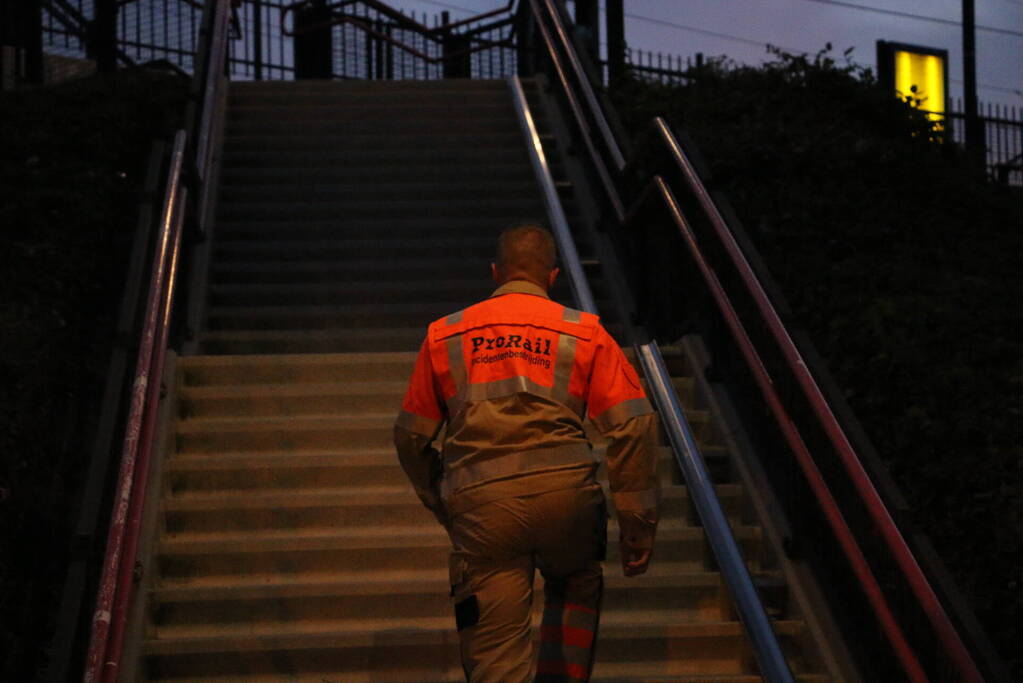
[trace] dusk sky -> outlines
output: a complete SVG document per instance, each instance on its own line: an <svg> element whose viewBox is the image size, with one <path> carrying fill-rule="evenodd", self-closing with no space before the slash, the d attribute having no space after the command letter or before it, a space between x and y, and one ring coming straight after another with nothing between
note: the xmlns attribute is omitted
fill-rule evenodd
<svg viewBox="0 0 1023 683"><path fill-rule="evenodd" d="M767 42L790 51L815 53L831 42L838 57L847 47L854 47L853 58L857 63L874 67L876 43L880 39L949 50L950 95L961 96L963 73L962 57L961 0L625 0L627 44L632 48L688 56L700 52L708 56L723 54L741 63L757 64L765 59ZM982 100L1023 107L1023 0L976 0L978 97ZM448 9L454 19L505 5L505 0L393 0L394 6L433 13ZM946 22L930 21L898 14L916 15Z"/></svg>

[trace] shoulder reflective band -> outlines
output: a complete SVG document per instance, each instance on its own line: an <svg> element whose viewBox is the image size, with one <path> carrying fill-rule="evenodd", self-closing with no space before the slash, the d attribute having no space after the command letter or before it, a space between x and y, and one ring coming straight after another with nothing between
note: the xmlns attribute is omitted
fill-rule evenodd
<svg viewBox="0 0 1023 683"><path fill-rule="evenodd" d="M447 400L449 417L456 415L464 404L468 380L462 345L462 335L458 334L448 338L445 342L447 348L450 374L455 387L455 394Z"/></svg>
<svg viewBox="0 0 1023 683"><path fill-rule="evenodd" d="M467 486L485 481L510 477L525 474L533 470L576 465L594 465L598 463L598 459L587 442L551 448L528 451L515 451L502 455L483 460L477 460L448 470L442 478L440 488L442 497L446 498L451 493Z"/></svg>

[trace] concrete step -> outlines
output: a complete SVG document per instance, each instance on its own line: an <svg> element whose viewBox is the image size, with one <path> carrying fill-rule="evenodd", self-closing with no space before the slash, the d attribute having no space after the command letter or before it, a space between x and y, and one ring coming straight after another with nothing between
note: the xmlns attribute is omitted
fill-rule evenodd
<svg viewBox="0 0 1023 683"><path fill-rule="evenodd" d="M153 680L270 681L287 672L289 681L367 681L397 683L465 680L458 663L457 640L449 617L410 620L405 628L388 630L382 642L378 631L366 629L302 633L268 629L208 639L198 635L147 641L144 647ZM663 680L726 683L760 680L753 672L753 659L738 622L675 623L667 612L636 612L602 619L593 681L619 681ZM784 621L774 624L785 643L798 642L805 630L800 622ZM827 679L800 676L799 681L818 681ZM246 671L244 678L229 678L236 671ZM388 626L369 623L383 630ZM796 672L802 675L797 659Z"/></svg>
<svg viewBox="0 0 1023 683"><path fill-rule="evenodd" d="M393 446L374 449L337 444L327 448L310 448L285 451L222 451L176 456L168 461L166 489L168 493L228 491L270 492L309 488L356 487L406 487L409 482L398 466ZM730 485L731 477L728 450L719 446L705 446L702 451L713 481L720 485ZM658 455L658 469L664 485L681 484L670 449L661 446ZM597 455L603 455L602 447L596 447Z"/></svg>
<svg viewBox="0 0 1023 683"><path fill-rule="evenodd" d="M214 244L214 257L220 263L282 261L315 262L325 260L335 263L382 260L386 261L413 260L430 263L434 258L474 260L482 270L494 256L494 241L487 236L456 239L419 238L415 239L364 239L288 240L273 241L267 240L246 240L240 241L216 240ZM278 210L282 205L277 203L265 203L266 211ZM259 205L251 202L250 206L254 211ZM314 208L307 204L307 209ZM435 270L435 277L440 274Z"/></svg>
<svg viewBox="0 0 1023 683"><path fill-rule="evenodd" d="M250 284L216 285L210 287L209 302L211 306L282 305L343 305L361 303L365 304L428 303L442 301L472 302L485 298L491 293L493 284L482 282L481 278L461 279L444 278L431 281L399 281L326 284L309 283L303 284ZM554 296L564 299L570 298L570 291L565 287L556 287Z"/></svg>
<svg viewBox="0 0 1023 683"><path fill-rule="evenodd" d="M380 201L409 201L422 200L427 202L471 200L482 197L499 197L503 199L518 199L533 200L538 196L539 190L535 181L529 178L509 179L492 173L486 177L465 178L459 181L450 180L445 182L426 180L402 182L378 182L354 181L344 184L327 184L322 182L303 184L284 183L276 185L232 185L222 186L219 192L219 202L224 203L237 203L274 204L282 202L321 202L366 201L373 199Z"/></svg>
<svg viewBox="0 0 1023 683"><path fill-rule="evenodd" d="M372 148L383 150L415 150L421 155L430 153L434 150L470 146L480 149L507 149L522 153L523 137L520 131L512 129L488 132L456 132L413 132L386 131L378 133L362 132L350 134L306 134L300 129L287 134L269 135L254 133L232 133L229 128L225 133L224 142L225 149L242 151L255 149L300 151L314 163L325 154L335 155L340 152L348 152Z"/></svg>
<svg viewBox="0 0 1023 683"><path fill-rule="evenodd" d="M259 168L233 166L222 170L219 195L223 196L226 190L234 188L262 188L267 186L304 185L321 184L329 186L349 184L421 182L425 179L441 184L453 183L458 184L478 182L482 171L505 182L535 182L535 176L528 164L517 158L514 162L487 162L485 158L473 164L447 163L419 158L417 164L414 158L403 164L369 163L353 163L357 159L343 165L314 168Z"/></svg>
<svg viewBox="0 0 1023 683"><path fill-rule="evenodd" d="M391 526L398 527L416 526L431 527L437 523L422 505L407 482L389 486L354 485L346 476L349 468L336 466L318 481L295 482L298 478L263 489L243 488L218 476L214 482L202 481L203 489L179 488L182 478L176 478L172 484L174 493L164 499L163 514L167 533L185 533L196 538L205 533L218 534L230 532L266 531L290 529L303 531L341 527ZM699 523L687 487L663 484L664 516L679 516L688 525ZM743 522L743 492L741 486L729 484L716 486L716 493L730 521L736 524Z"/></svg>
<svg viewBox="0 0 1023 683"><path fill-rule="evenodd" d="M311 449L302 451L258 453L248 452L223 452L210 455L185 456L180 454L168 461L165 495L179 496L186 494L220 494L237 491L239 495L265 493L290 497L307 489L358 488L405 490L411 485L398 465L393 446L378 449Z"/></svg>
<svg viewBox="0 0 1023 683"><path fill-rule="evenodd" d="M415 328L425 335L426 326L431 322L462 307L461 302L432 302L383 304L379 303L342 305L293 306L211 307L207 313L207 327L211 330L235 330L270 329L279 330L302 329L318 330L369 327Z"/></svg>
<svg viewBox="0 0 1023 683"><path fill-rule="evenodd" d="M309 632L343 630L345 624L357 624L363 620L408 619L443 617L450 615L449 583L446 577L424 580L377 581L368 576L356 579L295 581L257 586L158 588L151 593L160 606L153 613L157 637L170 637L203 633L211 636L230 632L251 623L259 624L261 628L281 628ZM728 595L719 575L711 572L680 572L671 576L647 576L628 582L609 572L605 581L604 614L629 611L671 610L673 619L681 623L719 622L732 618ZM539 612L542 603L538 599L533 609Z"/></svg>
<svg viewBox="0 0 1023 683"><path fill-rule="evenodd" d="M326 576L338 571L351 572L374 572L447 567L450 542L440 525L380 528L341 527L325 530L204 533L192 536L186 533L166 534L160 539L157 550L158 571L162 580L180 580L199 577L228 581L240 576L253 575ZM713 560L702 528L664 519L659 526L655 561L684 565L687 571L705 571L713 566ZM761 562L762 532L758 526L737 526L732 530L752 571L758 570ZM608 561L612 567L619 561L617 532L612 529L608 537Z"/></svg>
<svg viewBox="0 0 1023 683"><path fill-rule="evenodd" d="M347 167L358 168L374 168L382 171L407 166L421 169L439 166L458 167L487 172L492 163L498 169L513 163L529 168L529 158L520 141L520 145L490 146L462 145L431 147L425 151L420 147L414 147L367 145L363 147L353 146L341 149L328 145L320 147L296 149L285 146L267 147L256 145L224 145L223 164L225 174L240 168L258 170L300 169L305 172L314 171L330 172Z"/></svg>
<svg viewBox="0 0 1023 683"><path fill-rule="evenodd" d="M176 433L178 453L233 451L260 452L331 447L340 443L348 447L371 448L389 446L392 442L392 429L396 411L350 415L332 413L320 414L310 413L296 416L278 415L256 415L249 417L196 417L177 422ZM685 413L698 446L717 443L714 426L707 411L693 410Z"/></svg>
<svg viewBox="0 0 1023 683"><path fill-rule="evenodd" d="M348 354L266 355L238 356L191 356L182 358L180 364L184 385L188 387L213 384L322 383L324 377L342 377L349 382L407 381L415 360L416 353L353 353Z"/></svg>
<svg viewBox="0 0 1023 683"><path fill-rule="evenodd" d="M186 418L200 416L208 418L220 417L290 416L308 414L345 414L397 412L408 385L408 379L383 382L350 381L341 376L323 375L320 383L245 384L181 388L179 395L179 417Z"/></svg>
<svg viewBox="0 0 1023 683"><path fill-rule="evenodd" d="M483 263L461 259L433 259L429 262L406 260L400 262L373 260L353 260L340 264L334 261L318 259L314 260L252 263L230 262L217 262L213 264L212 281L217 284L280 283L314 283L420 281L436 282L441 279L478 279L488 294L493 286L489 279L489 262Z"/></svg>
<svg viewBox="0 0 1023 683"><path fill-rule="evenodd" d="M343 375L330 376L325 374L317 382L258 384L252 383L190 387L183 387L179 392L179 418L260 417L283 417L309 415L347 414L396 412L408 385L408 379L376 382L351 381ZM686 378L674 380L683 390L692 385L692 381ZM705 419L705 413L693 411L695 419Z"/></svg>
<svg viewBox="0 0 1023 683"><path fill-rule="evenodd" d="M281 120L268 117L237 114L228 118L225 129L226 138L257 136L269 138L320 135L331 139L356 135L406 135L413 130L418 136L439 135L480 136L522 134L510 104L499 107L471 107L468 112L459 107L427 107L415 108L390 107L384 110L377 107L331 107L329 112L311 108L303 112L306 116L294 116Z"/></svg>
<svg viewBox="0 0 1023 683"><path fill-rule="evenodd" d="M316 221L297 221L289 219L274 221L256 219L252 220L217 221L217 239L229 241L240 239L264 239L273 240L279 236L292 235L306 239L365 239L370 235L382 240L465 239L489 240L492 250L496 249L496 241L500 233L508 224L501 218L486 218L473 216L436 218L421 216L394 219L371 216L352 218L345 216L336 216L326 220Z"/></svg>
<svg viewBox="0 0 1023 683"><path fill-rule="evenodd" d="M312 204L290 204L286 202L240 202L219 205L217 214L218 220L235 221L251 219L271 221L329 220L337 216L406 219L427 215L436 218L462 218L477 216L505 221L510 225L525 215L542 215L543 208L538 195L534 201L497 197L484 199L464 198L457 201L440 199L413 201L399 200L383 202L379 201L325 201Z"/></svg>
<svg viewBox="0 0 1023 683"><path fill-rule="evenodd" d="M410 101L429 107L450 107L453 99L463 99L469 94L473 106L509 106L509 91L506 84L502 87L476 89L471 91L451 89L438 90L420 89L416 91L326 88L294 86L277 90L251 88L245 89L233 84L229 88L229 115L242 112L267 110L283 116L293 111L318 111L325 108L394 107L400 109L408 108Z"/></svg>
<svg viewBox="0 0 1023 683"><path fill-rule="evenodd" d="M353 330L283 330L203 331L197 337L199 352L205 354L283 354L369 352L397 352L418 350L426 331L412 328L374 328Z"/></svg>

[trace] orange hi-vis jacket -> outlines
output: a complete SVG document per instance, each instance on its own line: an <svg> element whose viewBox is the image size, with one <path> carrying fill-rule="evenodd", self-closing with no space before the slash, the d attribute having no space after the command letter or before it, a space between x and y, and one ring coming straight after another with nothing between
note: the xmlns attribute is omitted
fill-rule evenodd
<svg viewBox="0 0 1023 683"><path fill-rule="evenodd" d="M606 454L611 491L617 508L638 513L656 508L659 491L651 440L655 418L635 371L595 315L571 309L550 300L543 288L523 280L507 282L488 299L432 323L419 352L394 432L399 459L424 504L443 522L474 507L501 498L593 485L599 462L582 428L587 416L609 441ZM430 446L446 422L442 454Z"/></svg>

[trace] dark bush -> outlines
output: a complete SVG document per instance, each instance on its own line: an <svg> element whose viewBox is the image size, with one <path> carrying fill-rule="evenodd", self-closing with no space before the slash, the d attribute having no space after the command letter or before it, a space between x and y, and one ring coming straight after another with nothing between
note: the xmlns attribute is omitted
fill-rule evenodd
<svg viewBox="0 0 1023 683"><path fill-rule="evenodd" d="M136 226L142 177L153 137L164 137L181 124L188 82L140 70L126 70L113 76L89 78L52 87L5 92L0 103L0 329L0 578L0 653L0 679L32 681L54 628L55 605L64 577L70 531L91 444L87 441L98 411L130 245Z"/></svg>

